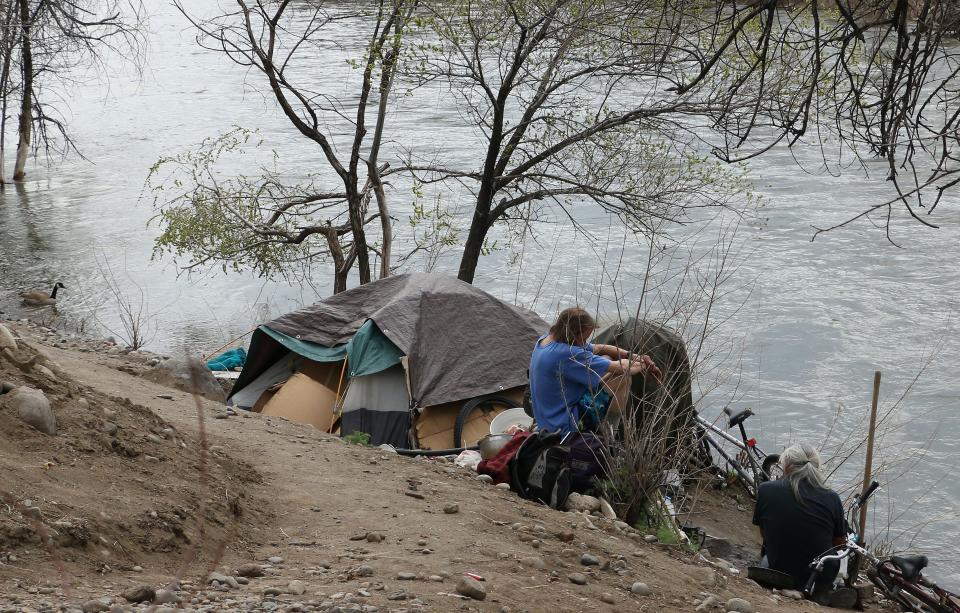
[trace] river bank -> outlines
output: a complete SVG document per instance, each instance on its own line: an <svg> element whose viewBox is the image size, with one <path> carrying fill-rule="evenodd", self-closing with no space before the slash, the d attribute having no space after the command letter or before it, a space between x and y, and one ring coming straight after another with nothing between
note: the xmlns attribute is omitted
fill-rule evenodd
<svg viewBox="0 0 960 613"><path fill-rule="evenodd" d="M405 458L379 450L350 445L306 426L255 414L231 415L222 405L146 380L136 373L158 357L70 337L30 323L3 322L18 339L18 359L47 366L23 369L0 357L0 380L40 389L49 397L57 420L57 436L47 436L23 424L6 408L0 408L0 490L9 494L0 519L0 611L109 610L164 587L163 597L193 610L283 611L449 611L580 611L593 610L708 611L750 606L751 611L808 611L819 607L761 589L747 579L738 553L757 549L749 512L731 492L708 492L695 515L699 524L732 543L730 560L658 542L655 536L625 529L610 519L554 511L477 480L475 475L448 462ZM483 601L456 595L457 584L465 571L482 576ZM210 455L199 453L205 437Z"/></svg>

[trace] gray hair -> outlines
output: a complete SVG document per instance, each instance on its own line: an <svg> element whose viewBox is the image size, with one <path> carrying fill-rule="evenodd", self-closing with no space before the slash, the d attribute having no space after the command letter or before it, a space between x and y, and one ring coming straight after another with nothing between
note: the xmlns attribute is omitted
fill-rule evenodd
<svg viewBox="0 0 960 613"><path fill-rule="evenodd" d="M826 490L825 479L820 471L820 458L818 453L812 446L805 444L797 444L788 448L781 454L780 462L795 498L802 503L799 490L801 482L805 482L814 487Z"/></svg>

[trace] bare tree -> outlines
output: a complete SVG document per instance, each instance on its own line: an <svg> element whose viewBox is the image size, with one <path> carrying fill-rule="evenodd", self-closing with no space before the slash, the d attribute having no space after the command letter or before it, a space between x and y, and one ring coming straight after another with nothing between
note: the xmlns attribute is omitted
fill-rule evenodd
<svg viewBox="0 0 960 613"><path fill-rule="evenodd" d="M4 31L0 62L0 89L3 127L5 128L10 97L19 97L18 141L13 180L23 180L28 155L40 145L48 149L58 140L62 142L64 152L74 147L57 105L63 102L51 94L66 80L71 69L97 62L105 51L111 50L136 60L142 45L140 26L141 16L136 0L109 0L103 3L86 0L4 0L0 5ZM2 163L5 143L0 142L0 163ZM19 71L19 80L12 79L15 68Z"/></svg>
<svg viewBox="0 0 960 613"><path fill-rule="evenodd" d="M566 206L591 201L642 230L654 220L681 220L689 207L708 205L713 176L703 181L694 174L707 153L729 164L762 155L780 144L822 146L825 154L850 151L865 164L876 155L884 160L894 191L890 198L853 218L881 209L889 215L897 202L924 224L916 209L933 193L932 209L942 193L960 180L954 158L958 135L957 52L942 43L946 4L940 0L865 0L855 3L814 0L696 3L679 0L602 1L560 0L424 0L426 27L415 75L421 84L441 83L460 98L464 121L477 129L480 153L475 165L452 165L412 151L408 166L424 181L455 182L469 186L475 202L459 272L461 280L472 281L487 235L496 223L513 218L525 203L540 202Z"/></svg>
<svg viewBox="0 0 960 613"><path fill-rule="evenodd" d="M207 19L193 18L185 5L177 5L197 29L199 45L223 53L239 65L250 68L277 103L292 127L317 148L324 171L313 176L309 184L291 185L273 170L257 178L237 178L229 183L217 182L215 169L208 164L201 172L191 172L190 189L160 203L160 221L167 229L157 246L195 255L188 266L217 262L232 265L239 258L264 274L277 271L276 262L324 256L334 263L334 292L346 290L347 278L355 265L361 285L372 280L371 251L380 256L379 276L389 276L392 253L392 221L389 215L383 175L389 166L379 161L393 80L406 28L416 4L414 0L379 0L368 10L338 7L331 13L323 3L303 5L284 0L237 0L235 10ZM361 59L353 64L359 75L356 92L341 98L326 93L343 83L316 83L308 67L331 42L324 37L324 26L345 20L364 29L367 42ZM224 230L215 244L204 238L212 214ZM367 238L367 225L379 219L380 249ZM345 133L351 136L346 155L339 152L335 138ZM162 160L160 166L169 166L170 160Z"/></svg>

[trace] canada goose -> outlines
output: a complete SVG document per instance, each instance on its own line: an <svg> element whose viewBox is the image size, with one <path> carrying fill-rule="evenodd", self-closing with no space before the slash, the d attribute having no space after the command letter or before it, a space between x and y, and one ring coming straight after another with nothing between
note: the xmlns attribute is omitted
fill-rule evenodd
<svg viewBox="0 0 960 613"><path fill-rule="evenodd" d="M49 295L41 291L25 292L19 293L23 303L29 306L43 306L56 304L57 298L57 294L60 288L66 288L61 282L57 282Z"/></svg>

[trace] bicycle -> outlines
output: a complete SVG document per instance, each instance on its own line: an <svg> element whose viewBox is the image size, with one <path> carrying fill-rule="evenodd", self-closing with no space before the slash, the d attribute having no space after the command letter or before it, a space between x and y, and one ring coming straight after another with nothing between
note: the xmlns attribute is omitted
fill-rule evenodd
<svg viewBox="0 0 960 613"><path fill-rule="evenodd" d="M855 495L848 511L847 523L850 528L845 544L836 546L842 548L832 554L828 553L821 555L810 564L812 571L803 593L808 599L812 596L817 576L822 572L825 563L832 560L840 562L845 560L857 562L866 561L869 565L865 572L869 580L889 599L900 605L903 610L919 613L960 613L960 597L940 587L923 576L922 571L928 564L928 558L924 555L877 557L866 550L859 537L858 511L878 488L880 483L874 481L864 493Z"/></svg>
<svg viewBox="0 0 960 613"><path fill-rule="evenodd" d="M755 498L760 483L779 478L779 454L767 454L758 446L756 439L748 437L743 423L754 414L749 407L735 413L728 407L723 411L728 417L728 429L738 428L741 435L740 440L704 418L698 414L696 418L699 424L706 429L702 441L708 448L712 446L717 453L734 471L743 483L749 495ZM710 433L715 434L738 449L736 458L732 457Z"/></svg>

